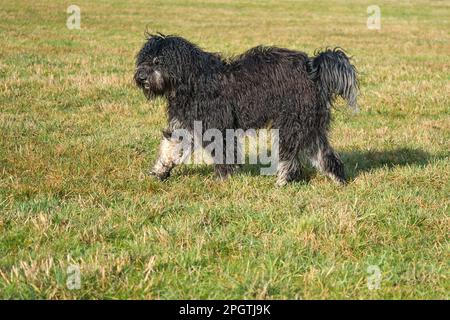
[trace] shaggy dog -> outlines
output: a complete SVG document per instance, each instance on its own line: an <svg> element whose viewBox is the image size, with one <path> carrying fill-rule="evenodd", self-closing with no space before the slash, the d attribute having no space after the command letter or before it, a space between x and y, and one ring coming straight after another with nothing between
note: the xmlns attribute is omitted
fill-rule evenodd
<svg viewBox="0 0 450 320"><path fill-rule="evenodd" d="M332 104L337 96L346 99L350 107L358 108L356 102L358 87L355 68L342 49L327 49L310 57L303 52L275 47L257 46L238 56L230 59L223 59L219 54L206 52L182 37L158 34L149 36L136 58L135 83L141 88L148 99L158 96L164 96L168 102L168 127L163 133L159 156L151 173L161 180L167 178L174 166L181 162L177 146L178 141L171 138L171 133L177 129L193 130L193 121L202 121L203 130L214 128L223 132L227 129L256 129L268 126L279 129L279 161L277 169L277 185L283 185L300 177L301 167L298 156L306 156L316 168L340 184L345 182L344 167L339 157L329 144L328 133L330 124ZM224 177L235 171L236 165L231 164L215 163L215 170L219 177Z"/></svg>

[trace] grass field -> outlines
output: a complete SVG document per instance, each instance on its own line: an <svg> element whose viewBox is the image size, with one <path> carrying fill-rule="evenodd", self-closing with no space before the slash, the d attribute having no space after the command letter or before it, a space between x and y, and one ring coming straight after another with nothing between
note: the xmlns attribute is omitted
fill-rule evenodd
<svg viewBox="0 0 450 320"><path fill-rule="evenodd" d="M0 0L0 298L131 298L362 299L449 298L450 92L450 4L446 1L333 1L328 2L268 1L14 1ZM145 176L156 155L161 130L165 124L165 101L148 102L133 84L134 58L144 40L144 29L185 36L208 50L234 55L258 44L277 45L313 53L315 48L340 45L353 55L361 77L360 113L355 115L341 106L335 110L331 142L343 158L351 182L342 188L309 168L307 180L276 189L274 177L258 176L250 166L223 183L216 181L211 166L178 166L170 180L161 183ZM81 30L68 30L66 8L73 3L81 8ZM381 30L367 29L367 6L374 4L381 8ZM66 286L74 267L80 270L81 280L79 289Z"/></svg>

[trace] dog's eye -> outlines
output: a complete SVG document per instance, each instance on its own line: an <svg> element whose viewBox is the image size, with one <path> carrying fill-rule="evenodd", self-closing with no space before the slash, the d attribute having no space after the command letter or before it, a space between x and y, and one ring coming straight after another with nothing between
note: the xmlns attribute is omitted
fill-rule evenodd
<svg viewBox="0 0 450 320"><path fill-rule="evenodd" d="M157 65L157 63L158 65L160 61L159 60L156 56L153 60L153 64Z"/></svg>

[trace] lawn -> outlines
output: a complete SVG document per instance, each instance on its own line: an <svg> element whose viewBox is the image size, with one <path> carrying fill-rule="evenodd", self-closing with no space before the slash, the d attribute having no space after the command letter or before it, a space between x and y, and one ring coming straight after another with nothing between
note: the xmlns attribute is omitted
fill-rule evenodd
<svg viewBox="0 0 450 320"><path fill-rule="evenodd" d="M449 265L450 125L450 4L445 1L308 1L75 1L81 10L81 30L66 28L68 1L0 1L0 298L54 299L103 298L171 299L176 298L268 299L448 299L450 295ZM344 161L350 182L342 188L308 167L306 180L277 189L274 176L258 176L250 165L227 181L218 182L210 165L178 166L169 180L161 183L145 175L155 158L165 120L165 100L149 103L133 84L134 58L143 43L145 30L182 35L208 50L234 55L259 44L276 45L312 53L316 48L339 45L352 55L360 73L360 114L353 114L341 105L335 109L331 140ZM367 29L367 6L374 4L381 8L381 30Z"/></svg>

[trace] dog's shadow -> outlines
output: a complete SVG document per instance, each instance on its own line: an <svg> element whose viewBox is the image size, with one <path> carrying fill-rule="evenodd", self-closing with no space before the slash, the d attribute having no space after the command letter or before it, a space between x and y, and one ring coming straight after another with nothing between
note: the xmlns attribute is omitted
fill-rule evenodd
<svg viewBox="0 0 450 320"><path fill-rule="evenodd" d="M341 158L344 164L347 178L350 182L362 173L367 172L381 168L387 168L389 169L398 166L416 165L423 166L429 163L435 156L430 155L429 153L419 149L405 148L397 148L399 149L387 150L357 150L349 152L339 152ZM307 181L317 174L316 170L312 168L310 164L306 161L302 160L303 168L304 166L302 179ZM261 165L244 165L240 172L248 175L255 176L260 175L260 171Z"/></svg>
<svg viewBox="0 0 450 320"><path fill-rule="evenodd" d="M371 171L382 168L386 168L389 169L400 166L426 166L435 157L420 149L404 148L397 148L399 149L387 150L359 150L348 152L341 152L341 158L345 166L347 176L349 181L353 180L362 173Z"/></svg>
<svg viewBox="0 0 450 320"><path fill-rule="evenodd" d="M433 156L423 150L408 148L400 148L391 150L357 150L349 152L339 152L341 158L344 164L347 178L350 182L362 173L367 172L381 168L392 168L398 166L405 166L410 165L423 166L427 164L434 158L441 158L438 156ZM250 176L261 176L261 167L267 167L267 165L259 164L244 164L237 173ZM193 174L208 175L212 174L213 170L212 166L201 165L183 169L184 173L189 175ZM302 160L303 170L302 180L309 181L318 172L310 166L306 161Z"/></svg>

